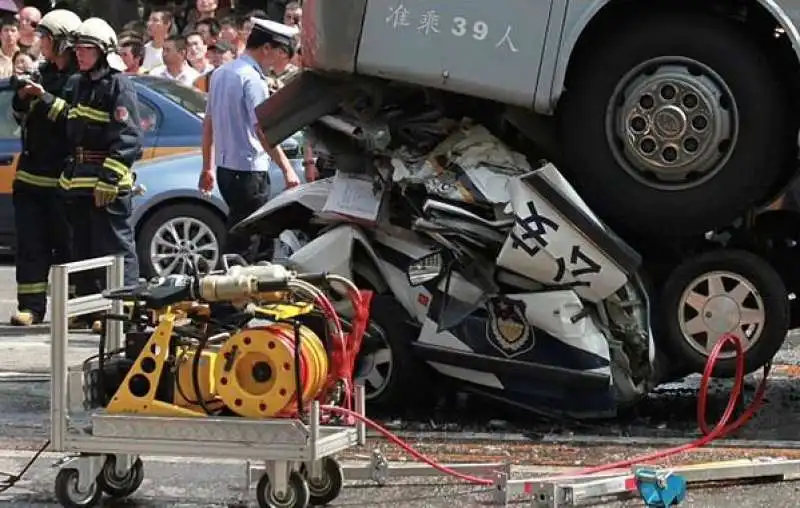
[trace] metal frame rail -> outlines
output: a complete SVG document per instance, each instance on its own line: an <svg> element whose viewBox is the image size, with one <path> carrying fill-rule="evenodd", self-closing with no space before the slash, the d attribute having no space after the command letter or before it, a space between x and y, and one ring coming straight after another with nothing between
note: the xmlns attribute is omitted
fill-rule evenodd
<svg viewBox="0 0 800 508"><path fill-rule="evenodd" d="M651 470L653 466L635 466L629 470L598 475L580 476L543 477L528 479L512 480L506 475L501 473L496 475L495 503L502 506L507 506L509 502L523 498L530 501L532 508L559 508L586 505L595 505L604 499L635 495L637 491L636 475L641 469ZM758 480L791 481L800 479L800 460L792 460L776 458L754 458L676 467L662 470L665 474L682 476L688 485L719 482L753 481Z"/></svg>
<svg viewBox="0 0 800 508"><path fill-rule="evenodd" d="M123 286L123 258L104 257L53 266L51 271L52 309L51 340L51 450L57 452L65 451L73 446L72 435L68 432L70 403L68 395L70 385L68 373L67 356L69 333L69 319L96 312L107 311L117 314L123 313L123 302L106 300L100 293L69 299L69 278L70 274L106 268L106 287L111 288L118 288ZM122 322L110 321L107 336L109 351L122 346Z"/></svg>

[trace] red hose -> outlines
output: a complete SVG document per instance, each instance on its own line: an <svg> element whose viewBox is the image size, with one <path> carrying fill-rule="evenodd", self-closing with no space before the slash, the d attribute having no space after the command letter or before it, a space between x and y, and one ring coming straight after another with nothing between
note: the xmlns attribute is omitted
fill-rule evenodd
<svg viewBox="0 0 800 508"><path fill-rule="evenodd" d="M741 341L737 336L725 333L715 345L710 354L701 379L697 405L697 415L698 425L704 436L684 445L643 455L617 462L586 468L556 476L584 476L651 462L704 446L740 428L755 415L762 405L770 368L769 364L764 367L764 375L756 391L754 399L739 418L729 424L735 411L743 389L745 373L745 357ZM734 346L736 354L736 369L733 386L724 413L716 425L709 431L705 416L707 403L709 383L723 347L729 343ZM418 460L445 474L469 483L486 486L494 485L494 480L464 474L442 465L419 452L401 439L374 421L349 409L326 405L323 410L330 413L344 414L360 421L381 434L408 454Z"/></svg>

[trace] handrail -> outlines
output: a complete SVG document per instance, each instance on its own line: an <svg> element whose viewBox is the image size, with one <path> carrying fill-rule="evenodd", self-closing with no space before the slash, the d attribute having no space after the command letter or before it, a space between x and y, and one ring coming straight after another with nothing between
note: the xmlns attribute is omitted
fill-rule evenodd
<svg viewBox="0 0 800 508"><path fill-rule="evenodd" d="M68 429L68 414L67 379L68 373L67 356L69 337L69 319L97 312L109 311L114 314L122 314L124 302L108 300L99 293L69 299L69 275L76 273L106 268L106 289L115 289L123 286L124 262L122 257L108 256L52 266L51 275L51 294L52 298L51 339L51 451L64 452L64 439ZM118 349L123 344L122 323L116 319L108 322L106 330L106 338L108 350Z"/></svg>

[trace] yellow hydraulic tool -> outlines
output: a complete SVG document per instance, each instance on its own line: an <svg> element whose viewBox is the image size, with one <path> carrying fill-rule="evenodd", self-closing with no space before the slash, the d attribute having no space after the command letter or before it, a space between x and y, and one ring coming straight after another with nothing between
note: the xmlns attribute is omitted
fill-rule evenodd
<svg viewBox="0 0 800 508"><path fill-rule="evenodd" d="M199 362L197 375L200 395L196 393L194 385L193 362L197 349L190 347L182 347L178 350L175 367L175 374L174 401L175 405L203 412L205 411L198 401L203 399L207 408L213 410L220 409L221 401L215 399L216 395L216 381L214 377L215 368L218 357L217 351L205 350L201 353L201 358Z"/></svg>
<svg viewBox="0 0 800 508"><path fill-rule="evenodd" d="M175 314L168 311L160 316L160 321L154 332L109 403L105 410L110 414L146 414L158 416L206 416L203 412L181 407L156 399L156 395L163 370L168 360L175 318Z"/></svg>
<svg viewBox="0 0 800 508"><path fill-rule="evenodd" d="M241 416L253 418L261 418L279 416L296 409L298 372L295 366L295 331L292 324L277 323L266 327L243 330L226 341L220 349L215 370L216 389L218 395L228 408ZM303 401L309 402L315 399L324 388L328 372L328 359L326 349L318 336L308 328L300 326L299 377Z"/></svg>

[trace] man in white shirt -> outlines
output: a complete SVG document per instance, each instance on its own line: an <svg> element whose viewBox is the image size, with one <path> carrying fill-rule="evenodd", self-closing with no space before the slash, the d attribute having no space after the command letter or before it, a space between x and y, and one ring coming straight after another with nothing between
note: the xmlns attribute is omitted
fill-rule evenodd
<svg viewBox="0 0 800 508"><path fill-rule="evenodd" d="M145 73L164 64L162 53L165 42L171 31L174 19L171 12L164 10L154 10L150 15L147 24L147 32L151 39L145 46L145 54L142 69Z"/></svg>
<svg viewBox="0 0 800 508"><path fill-rule="evenodd" d="M18 43L19 37L19 27L18 22L14 17L6 16L0 22L0 78L5 78L13 75L13 56L19 49Z"/></svg>
<svg viewBox="0 0 800 508"><path fill-rule="evenodd" d="M214 65L209 61L208 48L205 43L202 35L198 32L189 32L185 36L187 60L192 67L201 74L208 72L214 69Z"/></svg>
<svg viewBox="0 0 800 508"><path fill-rule="evenodd" d="M189 65L186 58L186 43L183 36L176 35L167 39L163 46L163 55L164 65L153 70L149 74L155 76L165 77L182 83L191 87L200 73Z"/></svg>

